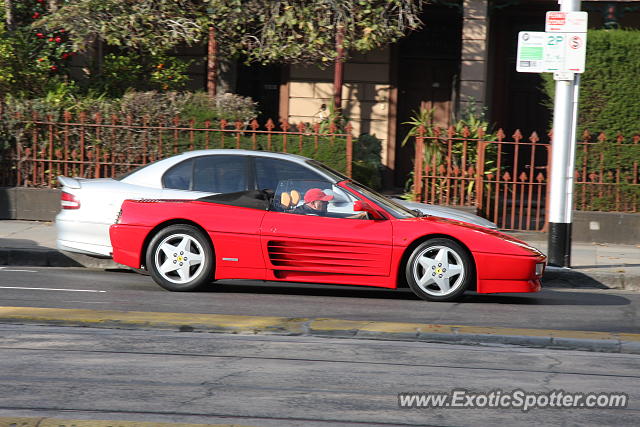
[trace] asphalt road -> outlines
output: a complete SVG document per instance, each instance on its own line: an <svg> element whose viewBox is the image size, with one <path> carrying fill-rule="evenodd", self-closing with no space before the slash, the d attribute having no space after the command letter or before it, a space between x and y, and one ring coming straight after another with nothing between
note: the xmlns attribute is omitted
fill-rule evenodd
<svg viewBox="0 0 640 427"><path fill-rule="evenodd" d="M398 342L301 337L224 335L201 333L0 325L0 416L56 417L70 419L96 419L194 423L228 423L265 426L432 425L468 425L479 426L510 425L636 425L640 415L640 356L521 348L455 346L413 342ZM479 394L499 389L506 393L519 389L528 393L548 393L558 389L570 393L622 392L628 395L628 407L615 409L551 408L530 409L446 408L399 409L398 392L448 392L457 387Z"/></svg>
<svg viewBox="0 0 640 427"><path fill-rule="evenodd" d="M640 292L593 289L547 289L535 294L467 295L461 301L453 303L434 303L420 300L409 291L340 286L268 283L249 281L225 281L212 284L207 290L193 293L171 293L160 288L148 276L124 271L106 271L68 268L0 267L0 306L97 309L110 310L280 316L289 317L323 317L344 319L528 328L577 330L638 333L640 329L638 314L640 303Z"/></svg>

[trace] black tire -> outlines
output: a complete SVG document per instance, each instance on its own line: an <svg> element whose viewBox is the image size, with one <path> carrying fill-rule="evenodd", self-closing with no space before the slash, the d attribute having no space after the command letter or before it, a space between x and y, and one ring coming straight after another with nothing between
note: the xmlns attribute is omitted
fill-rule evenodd
<svg viewBox="0 0 640 427"><path fill-rule="evenodd" d="M145 255L147 269L154 281L164 288L171 291L194 291L213 280L214 262L213 250L207 237L196 227L185 224L176 224L162 229L152 238Z"/></svg>
<svg viewBox="0 0 640 427"><path fill-rule="evenodd" d="M408 285L415 294L423 299L431 301L453 301L460 297L475 279L475 271L474 264L469 254L461 245L454 241L446 238L433 238L422 243L413 250L405 266L405 272Z"/></svg>

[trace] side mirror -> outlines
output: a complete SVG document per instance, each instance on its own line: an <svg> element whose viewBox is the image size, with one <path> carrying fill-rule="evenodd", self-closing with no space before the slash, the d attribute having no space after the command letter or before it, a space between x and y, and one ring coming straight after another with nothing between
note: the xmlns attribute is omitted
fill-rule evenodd
<svg viewBox="0 0 640 427"><path fill-rule="evenodd" d="M380 212L367 202L360 200L355 201L353 206L353 210L357 212L366 212L372 219L377 220L381 220L386 219Z"/></svg>

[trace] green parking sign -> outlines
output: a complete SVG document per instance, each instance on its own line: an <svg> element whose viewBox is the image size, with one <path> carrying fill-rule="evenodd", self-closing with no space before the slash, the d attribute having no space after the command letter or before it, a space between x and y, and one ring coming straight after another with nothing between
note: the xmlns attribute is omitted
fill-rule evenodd
<svg viewBox="0 0 640 427"><path fill-rule="evenodd" d="M567 72L580 73L584 72L586 45L586 33L566 33L521 31L518 36L518 44L516 68L518 72L530 72L534 73L549 72Z"/></svg>

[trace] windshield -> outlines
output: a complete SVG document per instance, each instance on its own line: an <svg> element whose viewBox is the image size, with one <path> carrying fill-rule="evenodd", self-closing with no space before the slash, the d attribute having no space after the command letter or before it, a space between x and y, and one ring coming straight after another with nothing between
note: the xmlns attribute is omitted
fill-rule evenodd
<svg viewBox="0 0 640 427"><path fill-rule="evenodd" d="M310 159L305 162L311 165L315 168L320 170L333 178L337 182L348 180L352 179L339 172L313 159Z"/></svg>
<svg viewBox="0 0 640 427"><path fill-rule="evenodd" d="M348 181L347 186L361 193L381 206L396 218L409 218L423 215L419 211L415 211L407 208L394 201L390 198L383 195L365 186L337 171L315 160L311 159L306 162L319 170L320 169L334 178L337 182L344 181Z"/></svg>
<svg viewBox="0 0 640 427"><path fill-rule="evenodd" d="M419 216L416 212L405 207L385 196L357 182L350 180L347 184L348 187L357 191L378 204L393 216L400 219L405 218L410 218Z"/></svg>

